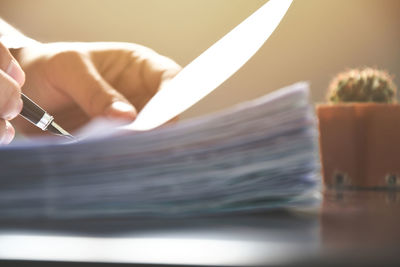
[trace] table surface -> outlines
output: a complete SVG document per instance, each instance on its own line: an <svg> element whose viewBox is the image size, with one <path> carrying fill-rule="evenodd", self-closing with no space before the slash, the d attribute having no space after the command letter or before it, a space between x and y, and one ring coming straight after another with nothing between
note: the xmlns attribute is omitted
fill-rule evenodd
<svg viewBox="0 0 400 267"><path fill-rule="evenodd" d="M219 216L202 218L168 219L133 219L68 221L37 221L33 222L19 221L7 222L0 220L0 265L39 262L44 266L56 264L71 265L83 262L98 265L117 265L127 263L160 265L191 265L250 266L254 265L307 266L323 264L333 266L373 266L377 264L387 266L400 266L400 191L338 190L325 190L321 195L321 201L315 207L289 210L279 210L235 216Z"/></svg>

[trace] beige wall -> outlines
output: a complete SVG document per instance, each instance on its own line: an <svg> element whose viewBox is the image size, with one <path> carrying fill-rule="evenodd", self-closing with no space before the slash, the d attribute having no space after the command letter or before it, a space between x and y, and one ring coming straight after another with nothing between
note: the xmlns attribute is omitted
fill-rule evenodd
<svg viewBox="0 0 400 267"><path fill-rule="evenodd" d="M386 69L396 76L395 82L400 86L400 0L296 0L277 31L257 54L234 76L209 96L185 113L186 117L207 113L226 107L246 99L251 99L283 86L302 80L309 80L312 85L312 97L314 101L323 101L325 89L334 74L349 67L366 66L375 66ZM0 16L16 26L28 35L42 41L64 41L68 40L89 41L117 41L136 42L150 47L174 59L184 66L265 2L260 0L20 0L0 0Z"/></svg>

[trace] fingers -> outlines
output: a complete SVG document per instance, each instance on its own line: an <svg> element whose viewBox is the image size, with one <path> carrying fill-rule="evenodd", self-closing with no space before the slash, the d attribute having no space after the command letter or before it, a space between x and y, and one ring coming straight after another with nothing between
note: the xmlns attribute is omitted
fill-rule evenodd
<svg viewBox="0 0 400 267"><path fill-rule="evenodd" d="M0 119L0 144L1 144L5 145L10 143L14 137L15 133L15 131L13 127L9 121L3 120Z"/></svg>
<svg viewBox="0 0 400 267"><path fill-rule="evenodd" d="M111 85L107 83L99 73L93 64L90 59L81 54L72 51L57 55L56 65L53 69L53 85L67 94L91 117L102 116L115 117L120 119L133 120L136 116L136 110L123 95L116 91Z"/></svg>
<svg viewBox="0 0 400 267"><path fill-rule="evenodd" d="M98 48L72 49L67 51L59 52L52 57L46 71L52 87L69 96L89 117L106 116L129 120L133 120L136 116L136 108L140 109L160 88L163 82L175 76L180 70L180 66L170 59L160 55L152 50L143 47L126 45L113 46L109 43L103 47L100 43ZM111 86L109 82L113 83L118 90ZM98 70L102 71L101 75ZM132 102L128 101L128 97Z"/></svg>
<svg viewBox="0 0 400 267"><path fill-rule="evenodd" d="M0 118L10 120L16 117L21 111L23 104L21 98L19 85L9 76L0 69Z"/></svg>
<svg viewBox="0 0 400 267"><path fill-rule="evenodd" d="M2 70L9 75L12 79L16 81L21 88L24 83L25 79L25 75L21 68L17 62L13 57L9 51L4 45L0 43L0 69Z"/></svg>
<svg viewBox="0 0 400 267"><path fill-rule="evenodd" d="M21 98L20 89L25 80L25 75L18 63L12 56L6 47L4 47L0 42L0 144L6 144L10 143L14 136L15 132L13 126L7 121L16 117L21 111L23 104Z"/></svg>

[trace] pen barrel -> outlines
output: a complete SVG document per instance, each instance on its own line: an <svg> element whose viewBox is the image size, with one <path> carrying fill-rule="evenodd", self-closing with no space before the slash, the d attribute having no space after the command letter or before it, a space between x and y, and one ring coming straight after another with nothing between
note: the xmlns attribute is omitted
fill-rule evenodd
<svg viewBox="0 0 400 267"><path fill-rule="evenodd" d="M23 94L21 94L21 96L23 103L23 108L20 114L22 116L32 123L34 124L43 130L46 130L48 125L53 121L53 117L36 104L29 98Z"/></svg>

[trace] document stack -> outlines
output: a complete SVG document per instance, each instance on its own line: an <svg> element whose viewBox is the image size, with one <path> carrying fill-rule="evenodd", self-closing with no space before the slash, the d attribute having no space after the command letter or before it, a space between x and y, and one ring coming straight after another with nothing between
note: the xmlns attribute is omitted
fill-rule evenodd
<svg viewBox="0 0 400 267"><path fill-rule="evenodd" d="M252 212L304 203L318 187L319 173L317 134L313 109L309 102L308 83L301 82L266 95L260 98L217 113L166 125L151 131L123 133L99 138L88 138L72 143L58 143L54 139L17 142L0 148L0 219L54 219L136 217L205 216L231 213Z"/></svg>

